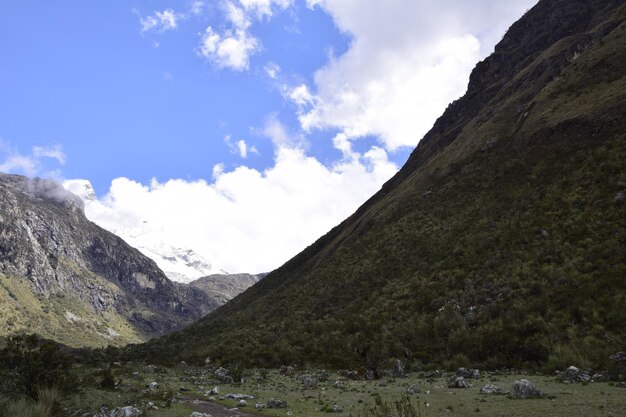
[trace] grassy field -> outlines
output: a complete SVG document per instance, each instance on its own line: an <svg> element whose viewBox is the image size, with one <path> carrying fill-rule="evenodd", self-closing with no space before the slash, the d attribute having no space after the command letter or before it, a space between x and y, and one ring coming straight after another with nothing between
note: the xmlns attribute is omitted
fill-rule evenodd
<svg viewBox="0 0 626 417"><path fill-rule="evenodd" d="M420 416L542 416L626 416L626 389L612 383L564 384L553 376L491 373L483 373L480 379L470 381L472 385L470 389L452 389L447 387L447 380L452 374L429 378L420 373L413 373L403 378L388 377L376 380L349 380L343 373L331 372L312 389L305 389L301 378L311 375L321 375L317 370L299 370L290 375L280 374L278 370L256 370L243 372L244 383L238 384L224 384L216 380L213 373L214 367L199 368L184 366L152 369L136 365L125 365L112 368L115 378L119 383L115 390L97 389L99 370L84 368L79 371L84 376L83 391L68 398L64 406L73 412L80 410L84 412L97 411L103 404L110 408L131 405L143 410L146 416L163 417L188 417L195 408L193 404L181 404L180 398L210 400L207 391L217 386L219 391L214 400L230 408L238 408L238 400L220 400L221 396L231 393L255 395L240 412L267 416L293 416L312 417L332 415L343 416L367 416L366 407L373 404L377 395L386 403L392 403L406 395L407 387L417 384L421 392L408 395ZM544 398L528 400L513 399L506 395L482 395L478 392L484 384L493 383L509 392L513 382L522 378L532 381L545 393ZM281 409L255 409L255 403L266 404L270 398L287 401L288 407ZM151 390L146 387L152 382L158 382L158 388ZM343 411L332 413L333 405L339 405ZM233 410L231 416L238 412Z"/></svg>

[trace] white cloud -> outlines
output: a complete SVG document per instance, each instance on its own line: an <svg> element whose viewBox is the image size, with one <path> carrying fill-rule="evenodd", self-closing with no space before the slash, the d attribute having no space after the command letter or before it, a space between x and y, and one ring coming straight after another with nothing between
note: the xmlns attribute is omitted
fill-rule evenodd
<svg viewBox="0 0 626 417"><path fill-rule="evenodd" d="M268 62L264 67L264 69L268 77L272 79L276 79L280 73L281 69L279 65L273 62Z"/></svg>
<svg viewBox="0 0 626 417"><path fill-rule="evenodd" d="M227 22L230 27L222 32L217 32L214 27L208 26L202 35L198 53L219 68L226 68L238 71L248 70L250 63L250 57L261 50L261 41L251 34L249 29L252 24L253 19L261 20L265 18L269 19L273 16L274 10L287 8L291 4L291 0L239 0L222 2ZM279 66L265 66L267 74L273 79L278 72Z"/></svg>
<svg viewBox="0 0 626 417"><path fill-rule="evenodd" d="M246 30L242 29L237 29L227 32L223 35L216 33L210 25L205 31L201 38L201 42L199 54L215 65L220 68L229 68L238 71L242 71L249 68L249 64L250 56L259 49L260 45L257 39L250 36Z"/></svg>
<svg viewBox="0 0 626 417"><path fill-rule="evenodd" d="M273 16L273 9L284 9L292 4L292 0L239 0L239 2L248 13L254 13L258 18L269 17Z"/></svg>
<svg viewBox="0 0 626 417"><path fill-rule="evenodd" d="M151 31L163 32L178 28L178 20L184 16L176 14L172 9L167 9L162 11L156 11L152 14L146 17L139 16L140 25L142 34Z"/></svg>
<svg viewBox="0 0 626 417"><path fill-rule="evenodd" d="M301 125L306 130L317 128L339 128L351 141L363 136L376 135L387 150L394 150L402 146L415 146L448 104L464 92L470 71L480 58L486 56L507 27L537 0L511 0L496 2L486 0L426 2L413 0L371 1L364 7L362 1L354 0L333 1L329 0L308 0L308 7L320 7L332 16L337 26L353 38L348 51L339 57L332 57L327 65L316 72L314 86L307 90L294 89L290 97L298 105ZM311 98L299 93L305 91L311 94Z"/></svg>
<svg viewBox="0 0 626 417"><path fill-rule="evenodd" d="M86 212L89 218L98 224L144 247L158 246L162 241L177 247L190 248L212 263L213 267L231 272L260 272L274 269L295 255L349 215L398 170L388 159L384 149L374 147L363 155L358 155L329 167L304 152L302 148L287 145L297 143L298 139L281 138L277 147L273 166L263 171L241 166L227 172L221 164L215 165L213 182L172 180L161 183L154 179L148 186L126 178L118 178L113 181L107 195L99 201L87 203ZM272 134L287 135L287 129L274 118L270 118L264 131Z"/></svg>
<svg viewBox="0 0 626 417"><path fill-rule="evenodd" d="M66 161L66 156L62 150L62 146L58 144L51 146L33 146L33 156L36 158L48 158L57 160L58 164L64 165Z"/></svg>
<svg viewBox="0 0 626 417"><path fill-rule="evenodd" d="M60 176L59 170L46 170L47 166L44 161L46 159L53 159L57 164L64 165L67 159L62 149L61 145L45 146L34 146L29 154L22 154L14 147L7 142L0 140L0 156L4 160L0 159L0 172L21 174L32 177L39 175L50 178L56 178Z"/></svg>
<svg viewBox="0 0 626 417"><path fill-rule="evenodd" d="M247 145L245 141L243 140L239 140L237 143L237 145L240 157L245 159L247 156Z"/></svg>

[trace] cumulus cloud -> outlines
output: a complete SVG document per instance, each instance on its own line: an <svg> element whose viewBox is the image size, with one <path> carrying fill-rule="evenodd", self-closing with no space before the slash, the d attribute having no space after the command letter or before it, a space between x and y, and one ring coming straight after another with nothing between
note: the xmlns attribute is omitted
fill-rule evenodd
<svg viewBox="0 0 626 417"><path fill-rule="evenodd" d="M141 34L151 31L163 32L174 29L177 27L179 19L184 16L176 14L172 9L168 9L161 11L156 11L152 14L146 17L139 16Z"/></svg>
<svg viewBox="0 0 626 417"><path fill-rule="evenodd" d="M192 249L210 262L216 268L232 272L258 272L271 270L279 266L348 216L398 170L387 158L387 154L382 148L374 147L362 155L357 153L331 166L326 166L296 145L299 139L273 138L277 144L273 166L262 171L243 166L227 171L222 164L214 166L212 183L204 180L190 181L176 179L160 182L155 179L149 184L142 184L127 178L115 178L105 198L86 202L86 214L90 219L140 246L154 247L165 241L174 246ZM269 118L264 132L276 135L288 135L287 129L275 118Z"/></svg>
<svg viewBox="0 0 626 417"><path fill-rule="evenodd" d="M255 38L249 35L245 29L236 29L233 31L228 31L223 34L216 33L210 25L205 31L201 38L201 42L199 51L200 55L220 68L229 68L238 71L242 71L249 68L250 56L259 49L259 41Z"/></svg>
<svg viewBox="0 0 626 417"><path fill-rule="evenodd" d="M484 0L428 2L411 0L379 1L368 2L367 8L359 0L308 0L309 7L320 7L330 15L341 30L352 37L349 49L340 57L331 57L328 64L315 73L314 84L305 90L302 86L294 88L289 96L298 107L300 123L305 130L316 129L339 128L349 140L372 135L377 136L386 149L393 150L403 146L414 146L429 129L448 104L464 92L470 71L479 59L487 55L508 26L521 15L524 10L534 4L537 0L510 0L498 2Z"/></svg>
<svg viewBox="0 0 626 417"><path fill-rule="evenodd" d="M34 146L29 154L22 154L14 147L10 143L0 140L0 172L21 174L32 177L37 175L41 175L45 177L58 177L60 173L56 170L46 170L47 166L45 159L53 159L57 164L64 165L67 159L61 145L45 146Z"/></svg>
<svg viewBox="0 0 626 417"><path fill-rule="evenodd" d="M209 25L201 36L201 41L198 50L200 55L219 68L226 68L238 71L243 71L249 68L250 57L261 50L261 41L251 34L249 30L253 20L268 19L272 17L275 9L283 9L291 5L291 0L240 0L236 1L227 1L222 4L228 24L228 28L220 32ZM278 67L266 67L267 73L276 75Z"/></svg>

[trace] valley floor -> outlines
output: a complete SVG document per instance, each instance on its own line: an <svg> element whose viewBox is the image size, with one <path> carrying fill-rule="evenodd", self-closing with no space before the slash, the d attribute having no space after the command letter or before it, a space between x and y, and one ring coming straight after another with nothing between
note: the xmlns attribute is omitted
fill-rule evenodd
<svg viewBox="0 0 626 417"><path fill-rule="evenodd" d="M199 368L182 365L175 368L124 364L112 368L117 385L112 391L98 388L98 376L103 371L82 367L79 373L83 375L83 389L65 400L63 405L71 416L101 416L102 405L111 410L117 407L131 406L143 412L142 416L157 417L189 417L194 411L215 417L286 416L300 417L339 416L384 416L382 409L402 399L411 403L411 412L403 415L428 417L443 416L523 416L527 417L566 416L626 416L626 388L612 382L599 382L567 384L560 382L553 376L504 373L482 373L480 379L467 379L471 386L465 389L448 388L447 380L454 374L411 373L401 378L387 377L375 380L349 379L347 373L328 372L317 370L259 370L229 373L239 378L243 376L244 382L240 384L225 383L215 374L216 368L208 367ZM546 394L541 399L513 399L508 395L480 395L480 388L489 383L497 385L506 392L511 390L513 382L523 378L531 381ZM244 394L245 406L240 399L227 399L230 394ZM287 403L285 408L267 408L269 404L281 406L281 402ZM379 396L379 406L372 409ZM406 393L409 388L416 392Z"/></svg>

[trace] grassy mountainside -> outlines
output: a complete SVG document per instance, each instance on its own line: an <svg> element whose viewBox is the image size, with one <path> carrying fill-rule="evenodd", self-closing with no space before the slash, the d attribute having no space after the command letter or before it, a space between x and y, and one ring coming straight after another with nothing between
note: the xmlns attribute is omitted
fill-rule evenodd
<svg viewBox="0 0 626 417"><path fill-rule="evenodd" d="M490 367L543 365L559 367L575 363L581 366L602 366L608 354L626 347L626 157L626 6L622 0L543 0L512 27L490 56L473 70L466 95L451 105L419 144L402 170L352 216L251 289L189 328L135 349L134 353L172 361L210 358L262 365L308 363L329 366L361 366L375 369L390 358L429 362L472 363Z"/></svg>

